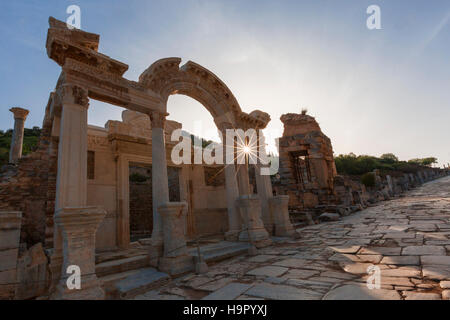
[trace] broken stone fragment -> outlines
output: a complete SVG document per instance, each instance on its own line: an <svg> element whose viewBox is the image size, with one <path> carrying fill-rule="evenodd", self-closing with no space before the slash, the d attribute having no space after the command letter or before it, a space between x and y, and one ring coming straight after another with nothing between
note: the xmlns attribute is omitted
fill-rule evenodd
<svg viewBox="0 0 450 320"><path fill-rule="evenodd" d="M319 218L320 221L336 221L340 219L340 215L336 213L324 213L320 215Z"/></svg>

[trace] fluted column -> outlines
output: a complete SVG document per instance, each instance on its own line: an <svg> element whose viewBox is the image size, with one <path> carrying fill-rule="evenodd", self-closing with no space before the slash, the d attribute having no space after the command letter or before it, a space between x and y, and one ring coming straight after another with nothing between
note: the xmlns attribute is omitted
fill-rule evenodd
<svg viewBox="0 0 450 320"><path fill-rule="evenodd" d="M22 154L23 141L24 133L24 127L25 121L29 112L30 111L22 108L14 107L9 110L14 114L14 128L12 136L10 151L9 156L9 163L17 163L17 160L21 158Z"/></svg>
<svg viewBox="0 0 450 320"><path fill-rule="evenodd" d="M169 202L169 193L168 182L167 165L164 128L167 114L156 112L150 113L152 136L152 192L153 214L152 246L157 250L158 257L162 255L163 243L163 234L162 221L158 209L161 206Z"/></svg>

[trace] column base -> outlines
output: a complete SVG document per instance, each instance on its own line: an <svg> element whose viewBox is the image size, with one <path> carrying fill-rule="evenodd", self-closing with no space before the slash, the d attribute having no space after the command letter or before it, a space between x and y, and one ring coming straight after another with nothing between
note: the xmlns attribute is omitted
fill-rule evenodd
<svg viewBox="0 0 450 320"><path fill-rule="evenodd" d="M275 196L269 199L269 203L272 214L274 218L274 222L275 236L286 237L294 236L296 232L291 222L290 222L288 206L289 202L289 196L285 195L278 195L280 196Z"/></svg>
<svg viewBox="0 0 450 320"><path fill-rule="evenodd" d="M250 195L248 196L241 196L237 201L238 205L242 218L244 222L244 230L240 232L239 237L239 241L250 242L258 248L264 247L270 245L272 242L267 231L264 227L264 225L261 219L261 208L260 201L258 197L254 195Z"/></svg>
<svg viewBox="0 0 450 320"><path fill-rule="evenodd" d="M184 256L172 257L161 257L159 260L159 265L158 269L163 272L165 272L172 276L176 276L181 275L194 270L194 261L192 256L188 255L182 255Z"/></svg>
<svg viewBox="0 0 450 320"><path fill-rule="evenodd" d="M225 233L225 240L230 241L238 241L239 239L239 235L241 231L239 230L231 230Z"/></svg>
<svg viewBox="0 0 450 320"><path fill-rule="evenodd" d="M157 267L159 263L159 259L163 256L163 239L161 234L161 237L152 237L150 241L149 256L150 262L150 266L153 267Z"/></svg>
<svg viewBox="0 0 450 320"><path fill-rule="evenodd" d="M55 292L51 296L51 300L105 300L105 293L101 286L100 282L94 274L91 278L81 283L81 289L68 289L65 281L61 280L57 286Z"/></svg>

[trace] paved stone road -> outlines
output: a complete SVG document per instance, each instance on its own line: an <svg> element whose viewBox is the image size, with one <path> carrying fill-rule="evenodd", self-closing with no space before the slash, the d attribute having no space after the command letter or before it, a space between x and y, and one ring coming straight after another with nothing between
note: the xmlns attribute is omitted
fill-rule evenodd
<svg viewBox="0 0 450 320"><path fill-rule="evenodd" d="M331 222L299 229L302 238L287 241L268 248L261 249L259 255L239 257L210 266L208 273L203 275L189 275L179 279L157 290L135 297L138 299L339 299L450 299L450 176L424 184L419 188L405 193L403 197L384 202L336 222ZM367 285L367 268L374 265L379 267L381 278L381 288L370 290Z"/></svg>

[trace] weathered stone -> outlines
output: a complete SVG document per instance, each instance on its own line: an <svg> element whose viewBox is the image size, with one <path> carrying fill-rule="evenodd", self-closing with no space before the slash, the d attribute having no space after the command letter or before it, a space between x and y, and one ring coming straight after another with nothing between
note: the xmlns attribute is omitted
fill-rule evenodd
<svg viewBox="0 0 450 320"><path fill-rule="evenodd" d="M231 300L235 299L246 292L248 289L252 287L252 285L240 283L231 283L208 295L201 300Z"/></svg>
<svg viewBox="0 0 450 320"><path fill-rule="evenodd" d="M188 254L184 232L185 220L186 218L184 209L187 204L183 202L169 202L160 206L159 210L162 221L163 234L164 238L164 254L159 260L159 269L171 275L178 275L194 270L194 264L193 257Z"/></svg>
<svg viewBox="0 0 450 320"><path fill-rule="evenodd" d="M442 299L445 300L450 300L450 290L446 290L442 291Z"/></svg>
<svg viewBox="0 0 450 320"><path fill-rule="evenodd" d="M417 256L386 256L388 257L384 257L381 261L382 264L401 265L419 265L419 257Z"/></svg>
<svg viewBox="0 0 450 320"><path fill-rule="evenodd" d="M381 273L381 276L394 277L419 277L421 274L420 268L412 266L407 266L409 267L401 267L389 269L383 269Z"/></svg>
<svg viewBox="0 0 450 320"><path fill-rule="evenodd" d="M399 247L365 247L361 249L360 254L380 254L384 256L399 255L400 255L401 251L401 248Z"/></svg>
<svg viewBox="0 0 450 320"><path fill-rule="evenodd" d="M441 295L436 293L429 293L417 292L407 291L403 291L403 295L405 296L405 300L441 300Z"/></svg>
<svg viewBox="0 0 450 320"><path fill-rule="evenodd" d="M441 265L450 266L450 256L442 255L431 255L429 256L423 256L422 255L421 260L424 265Z"/></svg>
<svg viewBox="0 0 450 320"><path fill-rule="evenodd" d="M357 246L353 245L355 246L345 246L329 247L334 251L335 251L339 253L353 254L357 252L361 247L362 246Z"/></svg>
<svg viewBox="0 0 450 320"><path fill-rule="evenodd" d="M437 246L426 245L422 246L412 246L404 247L402 251L402 255L432 255L434 256L445 255L446 251L444 247L440 246Z"/></svg>
<svg viewBox="0 0 450 320"><path fill-rule="evenodd" d="M48 260L45 254L41 242L32 247L19 258L17 270L17 277L18 285L16 291L16 299L28 299L40 296L46 294L49 284L50 279L48 267Z"/></svg>
<svg viewBox="0 0 450 320"><path fill-rule="evenodd" d="M399 294L395 290L375 289L370 290L366 285L344 285L334 289L329 292L324 296L323 300L400 300L401 298Z"/></svg>
<svg viewBox="0 0 450 320"><path fill-rule="evenodd" d="M96 276L95 269L95 234L100 223L104 218L106 211L100 207L86 207L80 208L74 207L59 209L55 216L55 221L62 232L63 238L63 245L62 252L63 256L62 269L65 273L69 266L74 265L80 267L81 277L81 289L72 290L68 288L66 282L68 276L62 276L55 291L52 295L52 299L87 300L104 299L104 293Z"/></svg>
<svg viewBox="0 0 450 320"><path fill-rule="evenodd" d="M250 275L261 276L273 277L277 277L283 274L287 271L288 271L288 268L283 267L271 266L264 266L266 267L262 267L251 270L246 274Z"/></svg>
<svg viewBox="0 0 450 320"><path fill-rule="evenodd" d="M246 295L276 300L317 300L321 298L321 294L318 293L311 290L301 289L295 288L290 286L282 285L262 284L258 284L250 288L246 293Z"/></svg>

